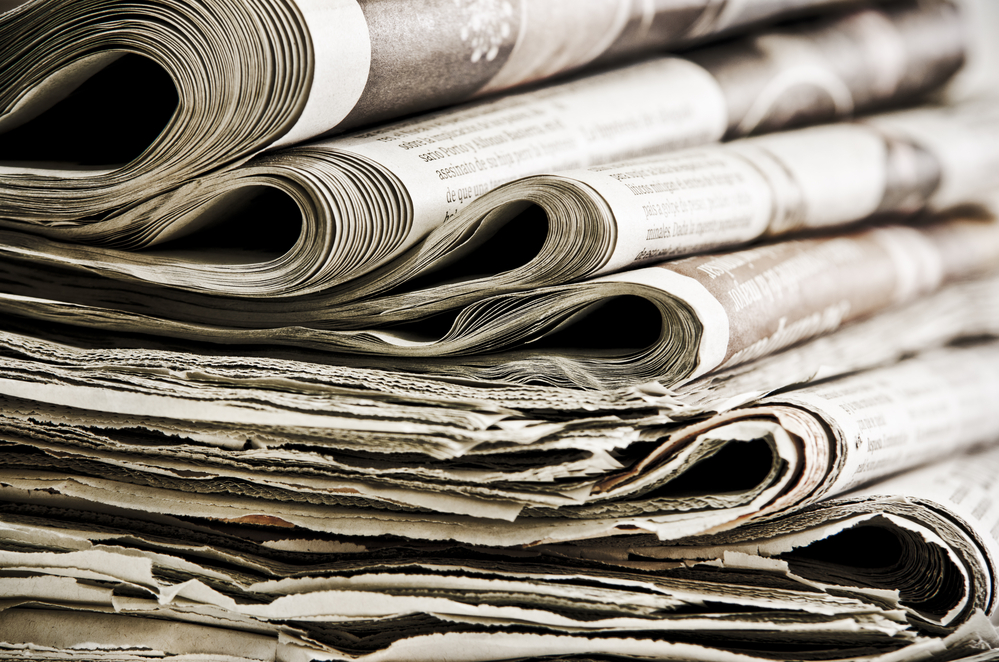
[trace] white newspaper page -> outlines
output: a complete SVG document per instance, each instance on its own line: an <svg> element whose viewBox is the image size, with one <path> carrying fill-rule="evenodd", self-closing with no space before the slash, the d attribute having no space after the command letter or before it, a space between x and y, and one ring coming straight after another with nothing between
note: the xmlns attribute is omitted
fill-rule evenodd
<svg viewBox="0 0 999 662"><path fill-rule="evenodd" d="M877 210L885 193L887 175L886 142L877 132L859 125L843 124L737 141L725 145L691 149L658 157L567 172L563 175L587 184L609 203L617 223L618 236L612 258L601 268L604 273L655 260L748 241L767 233L778 233L800 228L842 224L865 217Z"/></svg>
<svg viewBox="0 0 999 662"><path fill-rule="evenodd" d="M570 169L718 140L724 133L727 120L723 96L715 80L697 65L675 58L660 58L596 76L454 112L395 125L356 136L316 145L365 156L399 176L413 202L414 227L407 245L455 215L472 200L503 183L540 172Z"/></svg>
<svg viewBox="0 0 999 662"><path fill-rule="evenodd" d="M994 404L999 401L999 345L992 343L973 347L941 349L891 367L834 380L768 398L764 402L794 404L816 413L830 426L845 460L843 467L826 493L837 494L905 468L915 466L977 443L984 443L999 439L999 411Z"/></svg>

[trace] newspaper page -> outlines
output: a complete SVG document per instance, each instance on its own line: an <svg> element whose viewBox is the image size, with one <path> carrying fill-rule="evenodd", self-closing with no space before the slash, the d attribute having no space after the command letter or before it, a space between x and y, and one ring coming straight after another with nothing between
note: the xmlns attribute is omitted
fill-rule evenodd
<svg viewBox="0 0 999 662"><path fill-rule="evenodd" d="M960 524L921 498L894 496L817 504L801 513L716 536L665 544L640 536L534 547L483 548L449 541L426 543L406 538L366 538L354 532L334 536L261 526L188 519L182 500L171 514L158 515L115 503L91 504L59 498L60 480L49 476L46 489L8 490L44 477L30 474L3 477L4 507L0 517L0 565L8 572L3 584L7 598L0 609L4 648L15 651L32 644L63 652L166 650L167 655L212 653L221 644L264 660L275 645L300 646L309 654L390 659L432 643L438 653L443 635L465 644L487 623L500 654L455 659L500 660L511 654L503 635L524 635L523 646L549 645L561 651L585 644L618 656L680 654L683 659L718 659L755 641L763 649L839 652L835 660L885 653L887 660L916 659L962 641L973 646L996 645L995 633L983 628L980 612L992 612L988 564ZM856 547L865 538L885 547L875 553L886 565L871 565L872 548ZM223 628L227 636L206 642L206 628ZM905 563L914 557L936 569L927 581L923 565ZM524 625L542 630L523 634ZM693 636L705 647L688 645Z"/></svg>
<svg viewBox="0 0 999 662"><path fill-rule="evenodd" d="M820 380L895 361L924 349L947 344L963 337L987 337L999 335L999 279L993 275L958 282L908 304L851 324L832 333L792 347L767 357L715 372L671 390L671 394L679 400L677 415L694 415L710 412L722 412L753 402L776 390Z"/></svg>
<svg viewBox="0 0 999 662"><path fill-rule="evenodd" d="M773 353L792 344L830 332L845 324L935 291L947 282L993 270L999 250L999 226L991 219L957 217L924 226L886 226L845 234L775 242L737 251L689 257L578 283L489 296L425 322L426 316L443 311L379 308L373 317L334 316L332 310L256 310L249 306L186 309L171 300L167 318L158 299L117 295L112 289L91 287L86 279L73 278L72 290L12 265L5 266L3 308L11 314L90 328L232 345L270 344L338 354L320 360L434 373L588 388L620 388L655 382L668 387ZM621 332L620 319L630 319L626 334ZM187 311L199 321L183 321ZM406 324L388 325L396 320L413 320Z"/></svg>
<svg viewBox="0 0 999 662"><path fill-rule="evenodd" d="M996 602L997 516L994 474L999 453L994 443L971 451L950 447L950 456L916 470L900 472L837 498L820 501L797 512L711 536L705 536L669 545L620 543L597 553L605 558L687 559L696 558L734 569L765 566L776 563L790 574L811 579L818 586L849 586L845 592L881 592L881 598L906 609L911 616L938 625L949 623L976 608L994 616ZM836 559L837 571L822 569L823 560Z"/></svg>
<svg viewBox="0 0 999 662"><path fill-rule="evenodd" d="M588 78L277 153L208 175L149 201L89 222L33 228L56 239L87 242L79 247L5 231L3 241L11 255L99 270L103 273L211 293L246 296L295 296L336 287L391 260L439 225L446 225L473 200L499 185L524 176L589 166L716 141L748 110L730 107L726 86L742 85L748 79L725 72L760 50L755 38L698 50L704 65L674 58L661 58ZM869 23L896 34L895 44L934 30L946 41L954 17L938 15L950 5L904 5L866 10L762 35L785 46L768 50L751 90L739 87L738 96L756 93L762 106L781 106L768 128L841 117L888 100L898 101L940 85L940 77L956 66L952 52L945 47L928 59L909 51L896 53L893 82L872 78L862 56L884 40L881 31L861 28ZM802 51L811 54L807 71L821 89L830 79L848 100L830 106L800 92L809 83L797 75L795 85L782 85L786 73L799 65ZM585 236L585 241L603 246L614 238ZM89 246L95 242L116 247L112 251Z"/></svg>
<svg viewBox="0 0 999 662"><path fill-rule="evenodd" d="M690 377L764 356L807 338L827 333L847 322L936 290L946 274L939 254L929 236L913 229L897 226L836 239L798 240L778 242L739 251L688 258L662 264L659 268L696 281L722 306L727 324L722 325L706 320L698 369ZM727 339L718 330L728 328ZM982 269L990 263L983 259Z"/></svg>
<svg viewBox="0 0 999 662"><path fill-rule="evenodd" d="M105 274L216 294L262 297L302 295L343 284L395 258L474 199L502 183L546 170L578 167L716 141L723 135L727 121L719 87L706 71L683 59L662 57L594 76L391 125L372 131L288 149L203 177L104 220L52 229L57 242L18 232L3 231L4 253L43 262L89 268ZM139 253L139 249L166 243L166 247ZM112 250L90 245L95 242L118 247Z"/></svg>
<svg viewBox="0 0 999 662"><path fill-rule="evenodd" d="M702 0L693 3L653 5L631 1L563 0L544 2L517 0L493 3L432 1L421 6L421 21L412 21L409 10L368 0L342 0L340 12L351 15L356 32L367 33L367 44L351 45L349 51L369 58L367 82L340 104L350 110L343 118L331 114L319 103L307 103L302 117L280 144L293 143L332 128L363 125L544 79L591 64L680 46L740 27L825 6L852 4L841 0L796 0L774 3L757 0L723 6ZM299 2L317 47L342 35L342 25L327 24L329 9L320 3ZM348 95L338 91L326 92L346 67L318 52L315 59L336 74L314 76L319 98ZM952 20L954 7L939 9L942 21ZM961 61L963 48L958 38L955 65Z"/></svg>
<svg viewBox="0 0 999 662"><path fill-rule="evenodd" d="M0 388L5 395L0 430L4 448L0 482L11 486L4 498L14 498L20 490L167 515L180 513L234 522L255 520L340 535L387 535L402 529L411 538L503 546L577 540L597 536L650 533L666 541L723 530L794 509L844 489L999 437L999 421L992 405L997 387L996 342L934 351L894 365L792 390L754 405L692 423L675 422L649 398L609 413L562 409L549 416L539 415L534 402L504 413L439 409L446 403L388 402L355 388L331 403L327 389L300 387L308 395L287 396L292 379L266 390L255 374L238 379L221 365L186 381L163 372L154 362L183 358L134 355L151 366L104 359L109 368L87 372L63 359L3 360ZM924 402L944 403L931 426ZM861 395L874 404L856 413ZM918 389L920 401L907 400ZM959 390L952 385L967 374ZM868 423L873 414L882 427ZM980 397L960 399L968 391Z"/></svg>
<svg viewBox="0 0 999 662"><path fill-rule="evenodd" d="M766 398L761 402L790 404L804 408L821 416L834 435L842 463L826 493L837 494L909 467L925 463L972 441L980 443L990 442L997 438L996 416L989 406L999 395L999 357L989 345L974 350L950 349L926 354L917 362L904 361L893 368L868 374L863 378L834 380Z"/></svg>
<svg viewBox="0 0 999 662"><path fill-rule="evenodd" d="M585 391L485 383L481 388L390 372L275 359L259 353L205 354L162 350L157 342L144 348L123 337L106 336L107 349L81 331L47 324L4 333L2 371L5 392L12 396L35 398L35 405L6 404L5 426L44 441L47 422L70 425L111 432L137 425L234 451L244 446L247 432L229 431L224 426L240 422L241 430L252 431L255 448L276 454L289 444L304 447L331 443L355 453L377 447L386 452L420 453L443 460L483 452L488 445L502 456L528 446L533 450L586 449L584 456L551 457L532 470L519 465L504 468L503 462L474 474L477 481L578 477L619 467L609 455L628 445L642 428L702 414L705 408L698 389L678 392L676 398L661 390ZM877 365L966 334L994 334L999 326L995 276L946 289L931 298L799 347L774 361L786 360L811 377L827 377ZM801 378L768 368L754 387L770 390L794 385ZM50 407L32 421L29 414L17 425L11 417L24 406L38 410L42 403L75 408L60 413ZM466 471L440 473L409 466L407 474L438 480L445 476L461 481L473 475ZM736 386L737 400L722 390L713 396L730 404L744 404L757 398ZM350 467L327 458L324 466L338 471ZM279 389L286 387L298 395L292 399ZM535 412L554 411L553 419ZM842 365L842 353L852 362ZM5 327L16 319L8 315Z"/></svg>
<svg viewBox="0 0 999 662"><path fill-rule="evenodd" d="M978 548L988 569L987 579L992 601L998 600L997 572L999 565L999 508L995 481L996 471L999 466L999 455L993 447L959 456L947 462L938 462L921 470L900 475L884 481L868 485L851 493L850 497L867 498L878 495L891 496L936 509L953 520L966 531L968 536Z"/></svg>
<svg viewBox="0 0 999 662"><path fill-rule="evenodd" d="M410 319L471 303L485 292L499 293L556 285L768 236L853 222L881 213L909 213L941 203L980 202L985 208L965 214L993 214L996 169L990 164L999 147L989 133L999 125L999 113L989 104L971 103L956 109L907 111L885 116L883 124L947 127L956 140L935 142L936 155L894 129L892 138L864 123L814 127L561 173L529 177L498 188L475 200L400 259L316 298L341 310L344 326L368 318L384 321ZM945 198L937 198L947 166ZM975 142L974 151L966 151L962 141ZM419 288L407 283L422 276ZM587 250L566 250L581 243Z"/></svg>
<svg viewBox="0 0 999 662"><path fill-rule="evenodd" d="M603 2L508 0L427 0L416 5L358 0L277 0L208 6L184 0L163 0L123 14L115 2L66 6L54 0L34 0L0 13L0 31L13 46L0 53L0 125L6 149L0 151L1 215L38 227L82 223L174 187L188 179L271 147L293 144L335 129L341 130L461 102L481 94L541 80L605 59L656 51L737 26L845 2L826 0L725 3L724 9L712 1L661 5L621 0ZM109 94L124 111L94 112ZM143 86L133 98L119 92ZM95 133L106 135L100 143L89 142Z"/></svg>
<svg viewBox="0 0 999 662"><path fill-rule="evenodd" d="M905 111L866 123L813 128L731 143L717 152L691 151L635 163L595 167L563 176L578 179L598 191L614 212L619 232L614 254L602 269L612 271L645 261L757 236L852 222L878 212L913 210L927 204L937 209L985 199L997 184L990 179L999 142L993 134L999 119L993 103L977 102L954 108Z"/></svg>
<svg viewBox="0 0 999 662"><path fill-rule="evenodd" d="M752 432L741 432L739 426L751 421L759 421L758 436L773 439L770 452L785 459L785 471L794 478L759 499L751 512L733 508L713 518L704 512L699 533L725 530L747 521L800 509L803 505L838 494L977 445L994 443L999 437L999 418L993 408L999 379L995 342L985 344L931 351L893 365L793 389L665 435L663 445L636 464L617 474L612 473L594 489L592 499L621 498L624 494L638 494L661 482L663 469L684 449L728 439L730 443L752 439ZM676 526L672 531L667 525L658 530L660 538L676 538L691 534ZM781 447L778 426L798 442ZM732 472L720 460L713 466L725 476ZM753 465L746 454L737 464L744 470Z"/></svg>
<svg viewBox="0 0 999 662"><path fill-rule="evenodd" d="M436 545L357 538L310 541L287 531L283 537L253 534L245 528L198 525L175 518L152 520L116 513L9 505L0 518L0 565L14 571L3 583L8 599L0 616L3 649L15 655L30 649L33 657L85 658L98 654L116 659L178 659L331 660L433 659L445 652L453 660L502 660L548 652L554 655L607 655L622 659L727 660L745 662L772 658L775 653L824 651L824 659L900 662L985 649L997 643L976 614L948 633L922 632L903 619L903 612L880 601L827 593L766 567L730 575L723 584L714 572L643 572L641 568L614 568L602 563L580 564L562 550L477 549L454 544ZM300 554L282 547L308 541L324 551Z"/></svg>
<svg viewBox="0 0 999 662"><path fill-rule="evenodd" d="M856 11L827 29L807 29L803 25L757 34L715 48L690 51L686 56L709 70L720 83L725 95L729 119L728 138L786 127L805 121L821 108L838 115L876 106L888 95L906 97L929 81L944 75L957 61L965 59L967 32L972 26L975 16L967 16L962 24L950 19L955 6L925 5L916 13L914 5L883 5L882 12ZM936 15L932 39L914 29L922 16ZM845 49L844 43L853 43L857 48Z"/></svg>
<svg viewBox="0 0 999 662"><path fill-rule="evenodd" d="M890 226L844 235L774 242L737 251L684 258L574 284L484 298L453 313L451 329L436 338L406 333L407 327L364 330L336 336L370 344L368 352L394 352L409 356L477 355L476 347L509 348L507 353L469 361L469 366L519 362L504 369L505 376L519 381L568 379L578 385L612 387L655 380L670 386L770 354L800 341L833 331L842 325L932 292L948 281L991 270L999 253L995 221L959 219L922 227ZM384 308L379 317L385 321L415 317L412 310ZM630 334L622 336L613 320L615 316L631 316ZM546 349L531 350L531 341L545 337ZM613 343L616 332L618 341L601 354L596 348L604 340ZM554 352L572 368L560 367L548 356ZM616 301L613 315L599 306Z"/></svg>
<svg viewBox="0 0 999 662"><path fill-rule="evenodd" d="M664 566L681 561L696 568L696 562L732 572L768 569L822 590L859 598L903 611L907 620L937 632L955 627L974 614L990 614L995 610L994 570L973 527L961 521L945 506L919 498L920 488L913 492L884 491L872 496L855 496L823 501L791 514L719 534L666 543L620 539L604 546L582 544L579 556L603 560L609 565ZM945 473L952 461L940 464ZM890 480L883 485L895 487Z"/></svg>

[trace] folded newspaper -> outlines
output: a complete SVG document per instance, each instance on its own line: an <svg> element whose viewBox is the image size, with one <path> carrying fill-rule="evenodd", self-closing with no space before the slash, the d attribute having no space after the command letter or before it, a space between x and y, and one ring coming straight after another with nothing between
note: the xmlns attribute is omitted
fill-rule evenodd
<svg viewBox="0 0 999 662"><path fill-rule="evenodd" d="M991 532L999 521L994 475L999 468L999 450L955 459L931 470L873 486L870 492L815 505L799 513L718 536L667 544L641 536L528 547L481 547L450 542L428 543L391 537L327 536L194 519L180 512L155 517L108 505L91 509L37 492L20 491L0 506L0 566L5 599L0 604L0 651L37 659L169 659L182 656L232 660L497 660L530 658L712 660L802 659L888 661L948 659L999 646L994 630L984 616L995 609L997 544Z"/></svg>
<svg viewBox="0 0 999 662"><path fill-rule="evenodd" d="M105 243L128 249L169 243L153 252L123 254L53 245L38 249L70 263L111 262L106 268L136 277L225 294L285 295L329 287L364 273L394 257L488 189L518 177L595 164L706 142L758 128L776 129L807 120L817 121L908 99L947 80L961 62L960 24L950 4L904 2L881 10L869 9L803 26L764 33L729 44L692 52L687 60L662 57L624 69L394 125L348 138L331 140L252 160L185 184L180 189L106 217L74 221L66 219L64 201L55 196L53 210L12 180L0 190L0 216L36 219L28 224L7 221L9 226L43 232L56 239ZM882 69L870 66L868 56L889 43L899 50ZM17 141L17 134L2 134L0 152ZM928 33L936 36L931 47L918 48ZM750 76L745 69L747 59L758 65ZM12 236L3 243L21 244ZM38 148L36 139L25 150Z"/></svg>
<svg viewBox="0 0 999 662"><path fill-rule="evenodd" d="M925 207L938 210L971 202L987 202L999 187L999 112L993 99L947 107L919 109L879 115L857 123L844 123L796 130L584 169L525 178L491 190L433 233L400 260L336 290L323 292L324 304L366 297L367 301L344 309L344 317L363 312L386 319L385 310L452 307L481 297L483 293L552 285L768 236L850 223L878 214L901 214ZM395 288L388 296L374 296ZM409 284L420 277L420 287Z"/></svg>
<svg viewBox="0 0 999 662"><path fill-rule="evenodd" d="M18 251L140 279L219 294L282 296L312 292L338 285L391 260L485 192L518 177L594 165L799 123L829 119L913 99L945 82L963 62L962 25L951 3L904 1L769 32L689 53L686 59L661 57L605 73L339 138L284 150L220 169L216 158L211 174L192 180L157 172L152 182L126 168L119 174L54 177L13 165L0 168L0 220L5 227L45 234L53 239L110 245L123 250L156 247L139 253L79 248L4 233L1 241ZM39 160L40 138L20 138L16 130L0 134L0 159ZM102 198L82 208L72 200L80 196ZM109 188L95 181L114 177L123 181ZM142 204L137 199L180 186ZM207 142L196 143L209 158Z"/></svg>
<svg viewBox="0 0 999 662"><path fill-rule="evenodd" d="M172 251L130 252L54 241L24 233L0 231L0 255L10 259L90 271L116 280L99 284L103 302L149 300L142 313L232 327L294 325L321 328L363 328L419 318L473 302L487 295L559 284L761 237L854 222L876 213L909 212L928 206L938 208L994 197L999 184L999 104L979 100L948 108L922 109L886 114L861 122L814 127L545 176L528 177L494 189L469 204L405 254L366 275L362 275L415 240L411 220L427 214L393 215L395 191L378 207L392 223L387 227L334 233L328 223L306 224L288 252L278 248L271 261L258 261L260 254L192 246ZM214 194L210 176L139 207L151 219L170 219L197 206L187 194L192 191L228 205L229 198ZM444 200L456 194L452 184L427 171L432 181L406 189L422 191L437 220L445 218ZM232 233L280 248L279 232L235 227L216 238L224 242ZM356 138L358 153L375 149L398 151L396 144ZM345 198L376 209L360 188ZM149 291L142 283L187 288L192 291ZM219 186L228 187L232 170L219 173ZM628 82L627 76L615 72L607 80ZM408 207L419 199L404 195Z"/></svg>
<svg viewBox="0 0 999 662"><path fill-rule="evenodd" d="M844 0L754 0L736 5L705 0L663 5L627 0L505 0L501 1L437 0L414 4L363 0L257 0L248 2L147 0L122 6L115 0L28 0L0 13L0 130L21 129L2 159L28 162L3 168L0 213L43 225L90 217L172 188L197 175L269 147L292 144L337 128L363 125L543 79L593 63L676 46L734 28L804 10L844 4ZM893 56L921 44L914 40L892 50Z"/></svg>
<svg viewBox="0 0 999 662"><path fill-rule="evenodd" d="M791 350L793 370L782 375L770 364L770 395L733 410L729 404L746 393L718 387L724 372L688 406L679 396L647 388L594 392L485 384L474 387L407 376L401 373L331 367L235 353L230 356L127 346L129 338L108 337L108 348L94 347L96 338L60 336L49 326L6 331L0 363L2 465L3 499L33 493L47 498L108 504L161 515L176 514L235 522L253 521L339 534L392 535L493 545L531 544L646 531L665 539L727 529L742 522L786 511L884 475L999 437L999 344L988 342L930 350L894 364L894 358L961 336L998 335L999 282L994 278L969 283L843 331L844 339ZM807 383L837 373L837 359L849 345L866 348L867 365L841 364L837 379Z"/></svg>
<svg viewBox="0 0 999 662"><path fill-rule="evenodd" d="M673 394L650 388L591 391L448 381L195 348L4 316L0 370L3 451L0 455L0 652L17 658L135 660L189 656L263 660L486 660L544 656L590 659L763 660L781 659L948 660L999 645L986 616L996 609L997 451L938 462L999 435L999 343L970 340L999 333L999 278L963 282L754 365L760 377L739 385L746 369L716 373ZM820 499L936 458L933 468L827 502ZM963 337L966 342L896 360L932 345ZM762 401L742 388L778 390ZM705 419L682 420L714 409L725 413ZM825 380L785 391L787 384Z"/></svg>
<svg viewBox="0 0 999 662"><path fill-rule="evenodd" d="M947 80L962 58L963 34L950 1L899 2L607 73L599 93L584 80L391 128L259 155L263 149L559 74L848 0L627 1L425 0L415 3L296 0L200 1L0 0L0 339L0 659L208 662L344 660L623 660L945 662L999 660L999 494L999 224L989 207L970 205L912 223L843 230L829 226L977 201L999 171L999 116L988 104L901 114L621 164L618 157L829 118L909 98ZM458 149L491 134L507 139L468 148L498 164L474 183ZM599 163L599 167L522 180L480 197L483 189L534 170ZM292 220L254 245L246 219L269 220ZM651 73L670 80L671 92L645 106ZM763 237L749 249L660 260ZM101 237L118 248L76 247L67 241ZM767 237L794 230L800 236L777 244ZM659 130L647 145L624 138ZM95 113L122 141L102 135Z"/></svg>
<svg viewBox="0 0 999 662"><path fill-rule="evenodd" d="M155 335L227 345L283 345L330 353L329 361L449 375L588 388L609 388L655 382L670 387L754 359L933 291L947 282L996 269L999 258L999 223L988 214L976 218L967 210L918 225L893 225L763 244L736 251L692 256L570 284L490 296L484 291L476 301L453 311L395 309L378 307L360 320L373 326L355 330L336 329L354 324L343 308L296 311L279 308L269 314L237 301L215 298L215 308L189 306L169 292L131 296L102 277L60 272L17 260L0 264L0 311L42 321L71 323L90 329ZM406 324L374 326L401 318L417 318Z"/></svg>

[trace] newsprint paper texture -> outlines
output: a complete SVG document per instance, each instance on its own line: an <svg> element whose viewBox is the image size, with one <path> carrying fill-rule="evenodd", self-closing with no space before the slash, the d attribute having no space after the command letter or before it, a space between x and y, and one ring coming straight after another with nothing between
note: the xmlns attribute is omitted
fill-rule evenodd
<svg viewBox="0 0 999 662"><path fill-rule="evenodd" d="M544 79L596 63L677 46L743 26L844 2L840 0L711 1L652 3L629 0L422 0L402 3L353 0L253 0L235 3L225 1L147 0L123 8L114 0L75 2L32 0L0 12L0 91L0 128L15 145L1 157L0 183L14 194L0 202L0 215L17 217L44 199L49 216L34 223L84 219L170 189L192 177L274 146L293 144L318 135L463 101L472 97ZM30 130L31 121L74 93L77 100ZM120 111L93 112L105 95L111 95ZM117 144L87 142L94 133L117 136ZM19 127L25 130L17 142L9 137Z"/></svg>
<svg viewBox="0 0 999 662"><path fill-rule="evenodd" d="M19 179L0 189L0 216L12 218L4 226L88 245L74 246L4 231L3 242L15 254L94 269L111 275L217 294L262 297L302 295L346 284L397 257L439 226L475 228L480 236L512 212L508 203L481 224L468 207L487 191L514 179L541 173L558 173L713 142L720 138L837 118L909 99L940 86L961 63L960 20L950 3L904 3L881 9L869 8L689 52L687 59L661 57L571 81L273 153L217 170L146 202L100 213L90 209L85 220L70 219L72 204L60 193L30 195ZM636 248L625 228L661 230L668 219L651 208L685 209L705 197L683 185L669 200L647 200L636 210L605 184L596 189L612 199L622 232L614 259L597 256L605 272L645 256L645 260L755 236L751 227L742 232L686 233L687 241L672 241L669 254L656 242ZM823 180L834 170L856 171L862 181L877 189L883 149L875 137L852 136L848 128L833 144L846 141L837 154L859 149L850 163L823 163ZM749 164L709 167L698 175L767 193L755 168L773 174L772 160L750 153ZM940 147L935 144L925 166L930 187ZM870 66L871 54L889 47L892 51L874 61L892 63L883 70ZM476 209L489 211L507 199L494 197ZM903 165L907 155L894 146L890 154ZM843 210L851 220L873 209ZM704 214L694 208L688 226L693 228ZM580 173L570 180L591 183L592 174ZM584 238L602 248L611 238ZM868 200L862 191L838 198ZM24 147L25 156L38 151L34 144ZM786 219L770 231L789 229ZM929 36L935 48L919 47ZM545 201L531 195L520 203ZM892 141L905 147L907 135ZM786 162L786 149L774 158ZM397 282L382 275L376 281Z"/></svg>

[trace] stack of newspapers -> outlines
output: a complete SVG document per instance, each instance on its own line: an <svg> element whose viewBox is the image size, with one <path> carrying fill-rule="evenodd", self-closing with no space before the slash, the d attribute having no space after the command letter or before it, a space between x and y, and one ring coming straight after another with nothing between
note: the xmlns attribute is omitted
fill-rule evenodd
<svg viewBox="0 0 999 662"><path fill-rule="evenodd" d="M0 660L217 662L582 660L825 661L999 660L999 638L990 618L999 611L999 57L999 1L938 0L0 0Z"/></svg>

